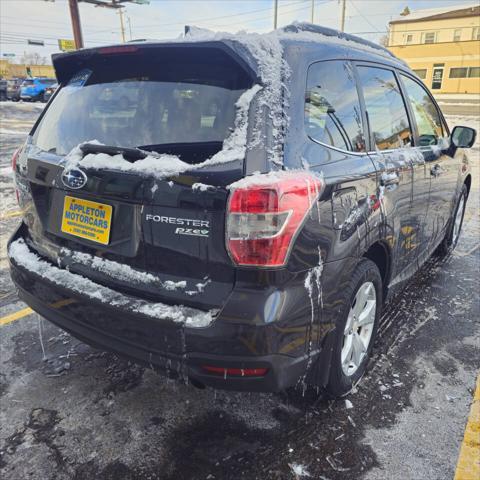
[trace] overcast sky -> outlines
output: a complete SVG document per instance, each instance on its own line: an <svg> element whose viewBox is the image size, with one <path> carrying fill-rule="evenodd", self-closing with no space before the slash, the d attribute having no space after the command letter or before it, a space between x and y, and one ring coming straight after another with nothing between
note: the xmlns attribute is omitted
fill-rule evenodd
<svg viewBox="0 0 480 480"><path fill-rule="evenodd" d="M151 0L149 5L128 4L124 10L130 22L126 22L127 41L130 39L130 23L132 38L174 38L181 34L186 23L216 30L234 32L241 30L264 32L273 29L273 0ZM25 52L37 52L47 57L58 50L57 39L73 39L67 0L0 0L0 53L15 53L18 59ZM386 32L388 22L408 5L411 10L477 3L469 0L347 0L346 15L346 31L376 41ZM119 14L114 10L96 7L90 4L80 3L80 13L85 46L89 47L105 44L117 43L121 41ZM311 0L280 0L278 22L281 27L293 21L310 21ZM338 0L315 0L315 23L339 29L340 17L340 4ZM27 44L28 39L45 41L45 47L32 47Z"/></svg>

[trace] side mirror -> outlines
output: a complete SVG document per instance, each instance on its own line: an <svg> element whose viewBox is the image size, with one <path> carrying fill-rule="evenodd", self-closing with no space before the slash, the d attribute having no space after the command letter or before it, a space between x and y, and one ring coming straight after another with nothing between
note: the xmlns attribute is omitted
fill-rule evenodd
<svg viewBox="0 0 480 480"><path fill-rule="evenodd" d="M458 148L471 148L475 142L476 136L476 130L472 128L463 126L455 126L451 134L451 140L454 146Z"/></svg>

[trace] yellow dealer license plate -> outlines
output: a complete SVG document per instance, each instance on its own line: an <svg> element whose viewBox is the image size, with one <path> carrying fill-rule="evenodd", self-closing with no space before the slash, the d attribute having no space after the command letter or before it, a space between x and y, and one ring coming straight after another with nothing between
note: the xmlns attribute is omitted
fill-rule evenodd
<svg viewBox="0 0 480 480"><path fill-rule="evenodd" d="M65 233L106 245L109 243L110 232L111 228L112 206L73 197L65 196L62 220L61 231Z"/></svg>

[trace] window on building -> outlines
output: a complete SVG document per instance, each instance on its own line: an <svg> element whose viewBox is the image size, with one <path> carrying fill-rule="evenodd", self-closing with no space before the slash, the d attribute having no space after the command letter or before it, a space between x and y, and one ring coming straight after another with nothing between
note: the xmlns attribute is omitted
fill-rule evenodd
<svg viewBox="0 0 480 480"><path fill-rule="evenodd" d="M479 78L480 76L480 67L471 67L469 68L468 77L473 78Z"/></svg>
<svg viewBox="0 0 480 480"><path fill-rule="evenodd" d="M425 79L427 74L427 69L414 69L413 72L421 79Z"/></svg>
<svg viewBox="0 0 480 480"><path fill-rule="evenodd" d="M468 68L466 67L458 67L456 68L450 68L450 72L449 77L452 78L466 78L468 74Z"/></svg>
<svg viewBox="0 0 480 480"><path fill-rule="evenodd" d="M480 67L455 67L450 69L450 72L449 77L452 78L476 78L480 77Z"/></svg>
<svg viewBox="0 0 480 480"><path fill-rule="evenodd" d="M360 81L363 91L365 102L365 106L368 113L369 123L373 141L379 150L394 149L411 145L411 131L405 105L396 79L392 71L374 67L369 67L359 66L358 70Z"/></svg>
<svg viewBox="0 0 480 480"><path fill-rule="evenodd" d="M472 40L480 40L480 27L474 27L472 30Z"/></svg>
<svg viewBox="0 0 480 480"><path fill-rule="evenodd" d="M413 34L407 34L405 38L405 43L407 44L411 44L413 41Z"/></svg>
<svg viewBox="0 0 480 480"><path fill-rule="evenodd" d="M461 37L462 29L456 29L454 30L453 41L456 42L457 42L461 40Z"/></svg>
<svg viewBox="0 0 480 480"><path fill-rule="evenodd" d="M402 75L402 79L412 108L417 126L420 146L433 145L437 144L439 139L443 134L441 119L438 110L423 86L406 76Z"/></svg>
<svg viewBox="0 0 480 480"><path fill-rule="evenodd" d="M326 61L315 63L309 67L307 81L307 88L305 100L305 126L308 134L312 139L343 150L361 152L366 151L360 104L354 74L350 63L342 61Z"/></svg>
<svg viewBox="0 0 480 480"><path fill-rule="evenodd" d="M422 35L424 36L424 40L423 43L428 44L430 44L435 43L436 39L436 32L426 32Z"/></svg>

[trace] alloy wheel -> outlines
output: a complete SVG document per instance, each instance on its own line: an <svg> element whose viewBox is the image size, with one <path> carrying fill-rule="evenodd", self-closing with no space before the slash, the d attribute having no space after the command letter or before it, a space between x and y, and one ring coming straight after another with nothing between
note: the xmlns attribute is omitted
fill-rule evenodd
<svg viewBox="0 0 480 480"><path fill-rule="evenodd" d="M358 369L367 354L373 331L376 317L377 305L376 291L373 283L369 281L362 284L359 288L350 309L344 331L343 343L341 353L341 358L342 370L346 376L352 376Z"/></svg>

